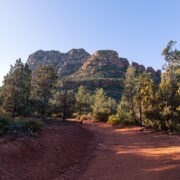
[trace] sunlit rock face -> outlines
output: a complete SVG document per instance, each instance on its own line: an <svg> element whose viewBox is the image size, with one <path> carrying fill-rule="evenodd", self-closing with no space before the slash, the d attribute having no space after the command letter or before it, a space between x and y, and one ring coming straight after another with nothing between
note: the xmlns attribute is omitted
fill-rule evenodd
<svg viewBox="0 0 180 180"><path fill-rule="evenodd" d="M94 79L117 78L124 78L125 73L128 66L129 66L129 62L128 61L126 58L121 58L119 57L117 52L112 50L99 50L92 54L83 65L76 73L71 76L71 78L76 79Z"/></svg>
<svg viewBox="0 0 180 180"><path fill-rule="evenodd" d="M37 51L29 56L27 62L29 66L32 71L36 70L40 65L44 64L49 65L54 64L57 70L59 76L59 80L69 89L77 89L80 85L84 85L88 89L93 91L98 88L103 88L108 94L110 96L119 100L122 94L123 86L123 82L125 78L125 74L129 65L130 65L129 61L125 58L120 57L116 51L112 50L99 50L91 55L83 49L72 49L66 53L62 53L58 51L45 51L41 50ZM145 68L144 65L140 65L136 62L132 62L132 66L136 67L136 70L141 72L145 71L150 73L152 78L157 82L160 82L161 70L156 71L151 67Z"/></svg>
<svg viewBox="0 0 180 180"><path fill-rule="evenodd" d="M92 67L92 66L96 66L100 65L98 66L109 65L114 65L118 67L120 69L127 68L127 67L129 64L127 60L128 59L123 58L119 58L118 53L116 51L110 50L98 50L100 51L96 51L93 55L89 57L87 61L82 67L82 69L86 69Z"/></svg>
<svg viewBox="0 0 180 180"><path fill-rule="evenodd" d="M57 69L58 73L60 79L64 77L65 76L72 74L78 70L80 68L90 55L83 49L72 49L66 53L62 53L58 51L50 50L52 51L45 51L41 50L37 51L29 56L27 62L31 70L33 71L38 68L38 65L40 65L44 64L49 65L54 64Z"/></svg>

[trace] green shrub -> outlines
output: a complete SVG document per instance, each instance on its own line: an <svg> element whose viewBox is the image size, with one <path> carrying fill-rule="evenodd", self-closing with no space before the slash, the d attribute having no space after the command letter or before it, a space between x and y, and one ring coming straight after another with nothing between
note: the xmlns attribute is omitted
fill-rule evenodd
<svg viewBox="0 0 180 180"><path fill-rule="evenodd" d="M41 121L33 119L29 120L27 120L26 123L25 127L27 131L31 133L35 133L39 131L43 128L43 123Z"/></svg>
<svg viewBox="0 0 180 180"><path fill-rule="evenodd" d="M180 123L177 123L176 126L176 131L179 132L180 132Z"/></svg>
<svg viewBox="0 0 180 180"><path fill-rule="evenodd" d="M120 118L115 115L110 115L112 116L109 116L107 123L110 124L115 125L120 124Z"/></svg>
<svg viewBox="0 0 180 180"><path fill-rule="evenodd" d="M112 116L109 116L107 123L110 124L115 125L119 124L124 126L127 125L133 125L138 123L127 116L124 115L120 116L114 115L110 115Z"/></svg>
<svg viewBox="0 0 180 180"><path fill-rule="evenodd" d="M16 133L22 131L22 132L26 132L31 135L36 135L37 132L41 130L43 126L42 122L38 121L40 120L30 119L22 119L22 117L17 117L14 119L7 118L3 117L0 116L0 135L2 135L8 133L13 134L11 133Z"/></svg>
<svg viewBox="0 0 180 180"><path fill-rule="evenodd" d="M91 120L92 118L92 116L89 112L88 114L84 114L80 116L80 120Z"/></svg>
<svg viewBox="0 0 180 180"><path fill-rule="evenodd" d="M102 111L96 111L98 112L94 112L93 115L93 120L96 122L102 121L106 122L107 121L110 114L108 112Z"/></svg>
<svg viewBox="0 0 180 180"><path fill-rule="evenodd" d="M0 117L0 135L2 135L8 132L9 128L10 128L10 124L12 120L8 118Z"/></svg>
<svg viewBox="0 0 180 180"><path fill-rule="evenodd" d="M79 113L73 113L73 117L78 120L80 120L80 116Z"/></svg>
<svg viewBox="0 0 180 180"><path fill-rule="evenodd" d="M19 119L20 118L16 118L10 122L9 127L8 133L12 134L13 133L17 133L19 131L24 131L25 129L26 124L25 120Z"/></svg>
<svg viewBox="0 0 180 180"><path fill-rule="evenodd" d="M63 114L61 113L55 113L51 114L51 117L54 118L62 118L63 116Z"/></svg>
<svg viewBox="0 0 180 180"><path fill-rule="evenodd" d="M122 125L136 125L137 123L137 121L132 120L134 119L123 117L119 118L122 119L120 121Z"/></svg>

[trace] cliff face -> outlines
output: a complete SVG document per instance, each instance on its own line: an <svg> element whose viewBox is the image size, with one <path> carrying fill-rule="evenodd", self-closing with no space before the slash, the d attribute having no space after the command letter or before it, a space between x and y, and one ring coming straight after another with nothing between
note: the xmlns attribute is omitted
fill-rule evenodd
<svg viewBox="0 0 180 180"><path fill-rule="evenodd" d="M58 51L44 51L40 50L30 55L27 61L31 70L37 69L38 65L44 63L47 65L54 64L58 71L59 78L66 88L71 89L77 89L80 85L84 85L90 90L94 90L97 88L104 88L109 95L117 99L119 99L121 96L123 88L123 81L125 77L125 73L129 65L128 59L119 57L117 52L112 50L100 50L95 52L94 54L90 55L83 49L73 49L65 53L61 53ZM160 80L161 70L156 71L151 67L145 68L144 65L140 65L136 62L132 62L132 66L133 66L138 70L145 71L151 73L152 78L157 82L161 81Z"/></svg>
<svg viewBox="0 0 180 180"><path fill-rule="evenodd" d="M97 51L91 56L90 56L80 69L76 73L71 76L72 79L95 79L114 78L123 78L126 70L129 65L129 62L124 58L119 58L117 52L112 50L99 50L101 51Z"/></svg>
<svg viewBox="0 0 180 180"><path fill-rule="evenodd" d="M129 64L127 60L128 59L123 58L119 58L117 52L112 50L98 50L100 51L96 51L92 56L88 58L87 63L86 61L82 67L82 69L86 69L90 68L94 66L98 66L113 65L117 66L120 69L128 68L127 67Z"/></svg>
<svg viewBox="0 0 180 180"><path fill-rule="evenodd" d="M38 65L42 65L43 63L47 65L54 64L58 71L58 74L60 79L64 77L74 73L80 68L90 55L83 49L73 49L65 53L61 53L58 51L53 51L55 50L49 51L44 51L40 50L34 53L29 56L27 62L29 66L32 71L37 69Z"/></svg>

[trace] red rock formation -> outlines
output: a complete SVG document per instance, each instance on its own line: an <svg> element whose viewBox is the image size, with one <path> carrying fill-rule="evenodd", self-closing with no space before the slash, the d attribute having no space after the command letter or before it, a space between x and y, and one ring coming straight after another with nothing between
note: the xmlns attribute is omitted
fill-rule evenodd
<svg viewBox="0 0 180 180"><path fill-rule="evenodd" d="M138 63L134 62L132 62L132 66L136 68L137 69L141 69L139 70L145 71L145 66L143 65L139 65Z"/></svg>
<svg viewBox="0 0 180 180"><path fill-rule="evenodd" d="M130 64L129 63L126 58L120 58L118 57L118 53L116 51L110 50L98 50L100 51L96 51L93 55L88 58L87 62L84 63L82 67L83 71L85 69L91 68L91 67L100 65L101 66L110 64L113 65L117 66L117 67L122 69L124 68L128 68L126 67Z"/></svg>
<svg viewBox="0 0 180 180"><path fill-rule="evenodd" d="M44 51L40 50L32 54L28 57L27 63L29 66L31 70L35 70L38 66L38 64L43 64L43 63L47 65L54 64L56 67L58 71L59 77L61 78L65 76L69 75L76 72L83 64L87 59L90 55L83 49L73 49L69 51L67 52L69 53L61 53L58 51Z"/></svg>

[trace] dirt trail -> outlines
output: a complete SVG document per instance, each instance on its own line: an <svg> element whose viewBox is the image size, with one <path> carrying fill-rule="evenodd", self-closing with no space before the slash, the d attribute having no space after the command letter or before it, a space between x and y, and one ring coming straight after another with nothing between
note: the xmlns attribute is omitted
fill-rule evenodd
<svg viewBox="0 0 180 180"><path fill-rule="evenodd" d="M83 126L94 133L98 143L95 151L94 156L90 161L85 171L80 175L79 180L180 180L180 137L176 136L170 136L162 133L154 132L149 130L141 131L140 127L119 128L110 126L105 124L93 124L90 122L86 122Z"/></svg>

